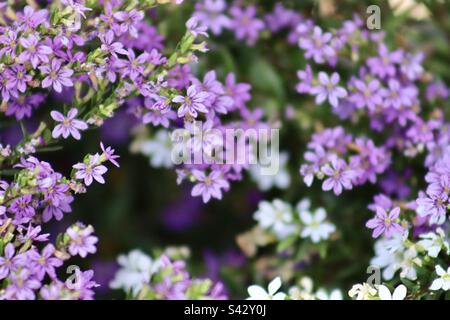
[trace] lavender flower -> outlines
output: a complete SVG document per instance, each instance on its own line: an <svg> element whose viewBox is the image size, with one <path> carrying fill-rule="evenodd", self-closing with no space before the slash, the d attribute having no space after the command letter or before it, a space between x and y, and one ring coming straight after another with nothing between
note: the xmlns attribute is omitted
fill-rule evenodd
<svg viewBox="0 0 450 320"><path fill-rule="evenodd" d="M21 120L25 118L28 118L32 116L32 110L40 105L44 100L45 95L39 94L34 94L27 96L21 96L17 98L13 98L11 102L8 105L8 107L5 113L8 117L14 115L17 120Z"/></svg>
<svg viewBox="0 0 450 320"><path fill-rule="evenodd" d="M47 273L52 279L56 279L56 275L55 268L59 267L63 264L62 260L58 259L59 258L54 257L55 249L52 244L47 244L40 255L36 250L31 250L28 255L31 262L33 271L39 280L42 280Z"/></svg>
<svg viewBox="0 0 450 320"><path fill-rule="evenodd" d="M382 97L383 97L380 91L380 83L378 80L374 79L367 83L361 80L357 79L354 81L354 85L357 90L358 91L350 95L349 99L355 104L357 108L361 108L366 107L371 110L375 110L377 106L381 105L383 101Z"/></svg>
<svg viewBox="0 0 450 320"><path fill-rule="evenodd" d="M120 42L114 42L114 31L110 30L103 34L100 34L99 37L102 43L101 48L101 50L110 54L114 56L118 53L123 55L127 55L129 53L123 48L123 44Z"/></svg>
<svg viewBox="0 0 450 320"><path fill-rule="evenodd" d="M4 252L4 256L0 258L0 280L5 279L8 275L26 264L27 259L25 254L15 254L15 249L13 243L8 243L5 247Z"/></svg>
<svg viewBox="0 0 450 320"><path fill-rule="evenodd" d="M229 17L224 14L227 4L224 0L203 0L203 1L196 3L196 10L193 15L200 23L208 28L215 35L219 35L222 33L222 29L227 29L231 26L231 21Z"/></svg>
<svg viewBox="0 0 450 320"><path fill-rule="evenodd" d="M100 142L100 146L102 151L103 151L103 156L106 158L104 159L111 162L111 163L117 167L120 167L119 163L115 160L121 157L120 156L115 154L115 150L108 146L106 149L102 142Z"/></svg>
<svg viewBox="0 0 450 320"><path fill-rule="evenodd" d="M192 85L187 89L187 96L177 96L172 99L173 102L182 104L181 105L177 113L179 117L184 117L187 113L194 118L197 118L198 112L207 113L209 112L205 104L210 95L207 92L197 91L196 86Z"/></svg>
<svg viewBox="0 0 450 320"><path fill-rule="evenodd" d="M79 163L73 166L73 168L77 169L75 176L76 179L83 180L86 186L90 186L94 180L102 184L106 183L105 182L104 178L101 176L107 172L107 168L100 164L100 154L96 154L90 157L88 164L83 163Z"/></svg>
<svg viewBox="0 0 450 320"><path fill-rule="evenodd" d="M186 23L186 28L187 28L194 38L196 38L200 35L202 35L206 37L208 37L207 31L207 27L204 25L200 23L196 17L191 17Z"/></svg>
<svg viewBox="0 0 450 320"><path fill-rule="evenodd" d="M324 174L328 176L324 181L321 188L325 191L328 191L332 189L335 194L338 195L342 193L343 188L348 189L352 189L352 181L355 177L355 172L352 170L347 168L347 165L344 160L334 157L331 161L331 165L327 164L322 167L321 170Z"/></svg>
<svg viewBox="0 0 450 320"><path fill-rule="evenodd" d="M298 93L309 93L313 87L312 82L313 84L313 76L311 66L307 63L305 70L298 70L297 75L300 80L301 81L297 84L296 89Z"/></svg>
<svg viewBox="0 0 450 320"><path fill-rule="evenodd" d="M195 169L192 173L195 178L198 182L193 188L191 194L193 196L202 196L203 202L206 203L212 198L221 199L222 195L221 188L226 190L229 188L229 184L227 180L223 178L223 174L220 170L212 171L208 176L203 172Z"/></svg>
<svg viewBox="0 0 450 320"><path fill-rule="evenodd" d="M343 98L347 96L346 90L342 87L338 86L339 81L340 79L339 75L335 71L330 77L324 72L319 72L318 78L319 80L319 85L313 87L310 91L310 93L316 95L316 103L321 104L328 99L328 101L332 106L336 108L339 103L339 99Z"/></svg>
<svg viewBox="0 0 450 320"><path fill-rule="evenodd" d="M30 270L26 269L21 269L16 272L13 272L10 277L12 283L5 288L4 298L8 299L27 300L35 300L35 294L34 290L41 288L41 283L34 277Z"/></svg>
<svg viewBox="0 0 450 320"><path fill-rule="evenodd" d="M400 213L400 208L398 207L393 208L388 214L384 209L380 207L376 207L376 216L372 219L371 219L365 224L369 228L374 229L372 236L376 238L383 234L388 238L391 238L394 233L402 233L403 229L400 224L396 222L396 220Z"/></svg>
<svg viewBox="0 0 450 320"><path fill-rule="evenodd" d="M14 88L23 93L26 91L27 86L27 82L31 81L32 77L28 74L27 75L27 71L24 66L20 65L14 65L12 68L7 70L7 76L10 82L10 87Z"/></svg>
<svg viewBox="0 0 450 320"><path fill-rule="evenodd" d="M403 52L399 50L394 51L390 53L387 48L384 44L380 44L378 50L380 56L372 57L367 60L367 65L369 66L371 73L382 78L388 77L393 77L396 72L395 64L397 64L401 62L403 56Z"/></svg>
<svg viewBox="0 0 450 320"><path fill-rule="evenodd" d="M235 35L238 40L246 40L246 43L250 46L254 45L259 38L259 34L264 28L264 22L261 20L256 18L256 6L251 5L244 8L234 6L230 9L230 13L232 17L231 25L231 29L234 30Z"/></svg>
<svg viewBox="0 0 450 320"><path fill-rule="evenodd" d="M52 111L51 116L54 120L62 123L57 125L56 125L52 132L53 138L57 139L62 135L65 140L71 135L75 139L80 141L81 137L79 130L86 130L89 126L84 122L75 118L78 113L78 109L73 108L68 111L67 117L57 111Z"/></svg>
<svg viewBox="0 0 450 320"><path fill-rule="evenodd" d="M59 93L62 92L62 86L71 87L74 85L70 77L72 76L74 70L61 66L62 61L54 57L50 65L44 66L39 67L39 69L44 75L48 75L42 80L42 87L45 88L52 86L55 91Z"/></svg>
<svg viewBox="0 0 450 320"><path fill-rule="evenodd" d="M25 63L30 61L32 66L35 70L40 63L49 63L49 56L54 52L51 48L39 42L38 38L32 34L25 38L21 38L20 43L25 49L19 56L18 58L21 63Z"/></svg>
<svg viewBox="0 0 450 320"><path fill-rule="evenodd" d="M332 34L328 32L323 33L322 28L315 26L312 34L308 37L304 37L300 38L299 45L305 52L305 57L308 59L313 59L317 63L323 63L335 55L334 49L330 46L330 42L332 38Z"/></svg>
<svg viewBox="0 0 450 320"><path fill-rule="evenodd" d="M95 245L98 241L97 237L92 235L94 229L90 226L85 227L81 224L78 224L68 228L66 232L70 239L69 248L68 246L69 253L73 256L78 255L83 258L87 256L87 254L94 254L97 250Z"/></svg>

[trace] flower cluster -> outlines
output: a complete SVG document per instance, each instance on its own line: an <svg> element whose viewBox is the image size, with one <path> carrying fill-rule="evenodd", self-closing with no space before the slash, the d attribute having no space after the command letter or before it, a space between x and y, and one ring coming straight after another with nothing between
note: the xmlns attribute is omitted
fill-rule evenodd
<svg viewBox="0 0 450 320"><path fill-rule="evenodd" d="M361 185L367 182L375 183L377 180L377 175L384 173L390 162L390 153L383 147L377 147L372 140L362 137L354 138L341 127L331 128L318 133L314 134L308 145L308 151L303 154L308 163L301 166L300 171L304 178L304 182L309 186L313 183L314 178L323 179L322 188L325 191L332 190L337 195L341 194L344 189L351 189L355 186Z"/></svg>
<svg viewBox="0 0 450 320"><path fill-rule="evenodd" d="M121 289L134 299L145 300L162 300L209 299L226 299L227 296L221 283L214 283L208 279L202 279L192 278L186 268L186 264L182 257L186 254L181 250L177 250L169 249L154 259L139 250L133 250L127 255L123 255L119 256L118 261L120 267L110 285L112 289Z"/></svg>
<svg viewBox="0 0 450 320"><path fill-rule="evenodd" d="M64 262L75 256L86 257L87 253L96 253L95 245L98 240L92 233L94 229L90 226L85 226L79 223L68 228L65 233L59 235L55 245L49 239L50 234L42 232L41 226L34 226L30 223L27 228L21 225L15 226L10 219L3 222L1 227L2 237L2 253L0 257L0 279L3 283L0 289L0 298L11 300L30 300L38 298L46 300L91 299L95 296L93 290L97 285L93 278L93 270L82 271L77 267L73 269L67 268L67 273L73 274L68 278L62 281L57 274L58 270L63 269Z"/></svg>

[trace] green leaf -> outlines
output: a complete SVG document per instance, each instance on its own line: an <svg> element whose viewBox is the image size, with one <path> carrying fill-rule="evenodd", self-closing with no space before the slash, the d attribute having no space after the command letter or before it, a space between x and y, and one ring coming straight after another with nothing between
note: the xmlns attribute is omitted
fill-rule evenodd
<svg viewBox="0 0 450 320"><path fill-rule="evenodd" d="M277 246L277 252L281 252L292 246L298 238L298 235L292 235L288 237L279 242Z"/></svg>
<svg viewBox="0 0 450 320"><path fill-rule="evenodd" d="M280 101L285 100L285 95L283 82L281 78L272 65L265 60L260 58L253 61L250 67L249 73L251 82L255 89L262 91L270 96L274 95Z"/></svg>

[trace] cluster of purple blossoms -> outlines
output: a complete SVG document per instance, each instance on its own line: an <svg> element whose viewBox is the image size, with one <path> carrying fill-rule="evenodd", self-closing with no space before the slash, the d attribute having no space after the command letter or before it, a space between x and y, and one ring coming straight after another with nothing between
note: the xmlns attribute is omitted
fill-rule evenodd
<svg viewBox="0 0 450 320"><path fill-rule="evenodd" d="M50 164L39 160L33 156L21 158L19 163L14 166L18 171L15 180L10 182L4 180L0 181L0 234L5 245L3 250L0 254L0 280L7 279L7 285L0 288L0 299L34 299L38 297L42 299L92 299L94 295L93 289L96 285L91 271L74 270L76 276L63 282L56 275L56 269L61 268L64 262L73 256L78 255L83 258L96 252L97 237L93 235L94 228L78 223L68 228L64 234L60 236L55 244L49 243L49 233L42 233L41 225L53 219L61 220L65 214L72 211L71 206L74 200L74 194L85 191L86 186L77 182L77 172L74 177L68 178L53 170ZM102 145L103 154L96 156L99 163L109 161L115 164L117 157L111 148L106 148Z"/></svg>
<svg viewBox="0 0 450 320"><path fill-rule="evenodd" d="M65 261L71 258L73 254L69 248L74 245L73 239L67 240L68 232L60 236L62 240L55 244L49 243L49 234L41 233L41 226L34 227L31 223L27 227L20 225L14 228L8 227L9 231L4 234L5 239L12 239L5 246L0 257L0 280L8 279L7 285L0 289L0 299L32 300L38 298L46 300L67 299L92 299L94 295L93 288L97 286L96 282L92 280L93 275L92 271L72 270L76 273L74 279L60 280L57 275L57 270L63 267ZM3 223L3 227L8 226ZM95 236L90 236L96 240Z"/></svg>
<svg viewBox="0 0 450 320"><path fill-rule="evenodd" d="M171 261L169 257L163 255L159 259L160 267L160 271L164 276L161 282L154 284L154 290L160 299L177 300L193 299L194 297L189 296L189 292L194 287L201 284L203 280L191 278L190 274L186 269L186 263L182 260ZM218 282L209 287L210 287L207 292L200 292L203 296L202 299L207 298L207 299L222 300L226 299L227 297L224 291L223 283ZM195 297L197 300L200 297Z"/></svg>
<svg viewBox="0 0 450 320"><path fill-rule="evenodd" d="M255 44L259 38L261 32L265 29L265 25L264 21L256 16L256 7L252 5L244 7L237 1L228 7L225 0L204 0L198 2L196 5L196 10L193 15L196 19L216 36L220 35L222 31L228 29L234 32L236 39L247 42L245 43L250 46Z"/></svg>
<svg viewBox="0 0 450 320"><path fill-rule="evenodd" d="M382 174L387 168L390 162L390 154L385 148L375 146L372 140L365 138L353 138L352 135L346 133L342 127L338 127L330 129L326 129L319 133L314 134L308 145L308 150L304 156L307 163L301 166L300 173L304 177L304 181L309 187L313 182L314 178L323 179L322 190L333 190L336 195L342 194L343 189L351 189L356 185L361 185L367 182L375 183L377 180L377 175Z"/></svg>

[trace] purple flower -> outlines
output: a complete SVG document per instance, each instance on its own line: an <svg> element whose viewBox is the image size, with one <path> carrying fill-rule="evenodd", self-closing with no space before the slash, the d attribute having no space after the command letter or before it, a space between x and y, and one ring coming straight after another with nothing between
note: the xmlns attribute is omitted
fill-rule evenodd
<svg viewBox="0 0 450 320"><path fill-rule="evenodd" d="M192 76L189 65L185 64L186 65L177 65L172 69L169 71L168 76L168 85L178 90L182 90L187 88L189 85L191 81Z"/></svg>
<svg viewBox="0 0 450 320"><path fill-rule="evenodd" d="M20 43L25 50L18 57L20 62L23 63L30 61L32 66L36 69L40 62L46 63L50 62L48 56L54 52L50 47L40 43L37 37L32 34L25 38L21 38Z"/></svg>
<svg viewBox="0 0 450 320"><path fill-rule="evenodd" d="M4 56L5 55L9 55L13 58L17 57L16 56L16 49L18 44L17 33L17 32L10 29L5 29L7 30L2 30L2 34L0 36L0 44L3 46L0 50L0 58Z"/></svg>
<svg viewBox="0 0 450 320"><path fill-rule="evenodd" d="M435 100L436 98L447 99L450 94L450 91L448 87L442 82L441 83L440 81L431 83L427 86L426 93L426 99L429 101Z"/></svg>
<svg viewBox="0 0 450 320"><path fill-rule="evenodd" d="M420 196L416 201L418 206L417 211L419 216L424 217L430 217L430 222L433 224L441 224L445 222L448 200L448 194L443 192L442 193L436 192L427 192L427 195Z"/></svg>
<svg viewBox="0 0 450 320"><path fill-rule="evenodd" d="M93 254L96 252L96 248L95 244L98 242L98 238L92 234L94 231L92 226L85 227L81 224L77 224L69 228L68 228L66 232L70 239L69 245L68 249L70 254L73 256L78 255L84 258L89 254L87 253Z"/></svg>
<svg viewBox="0 0 450 320"><path fill-rule="evenodd" d="M391 238L394 233L402 233L403 229L399 223L395 222L398 217L400 213L400 208L398 207L393 208L388 214L385 209L380 207L376 207L376 216L368 221L365 226L371 229L374 229L372 235L375 238L379 237L383 233L387 238Z"/></svg>
<svg viewBox="0 0 450 320"><path fill-rule="evenodd" d="M25 6L23 13L21 13L21 12L17 14L18 18L18 20L28 27L30 29L35 29L41 24L47 24L48 10L42 9L44 10L39 10L35 11L31 6Z"/></svg>
<svg viewBox="0 0 450 320"><path fill-rule="evenodd" d="M402 107L411 107L415 103L417 99L418 91L416 87L411 85L402 85L398 80L394 79L389 79L388 84L389 89L381 89L382 94L385 96L384 103L385 107L391 107L395 109L399 109Z"/></svg>
<svg viewBox="0 0 450 320"><path fill-rule="evenodd" d="M7 76L10 82L10 87L15 88L22 93L26 91L27 83L27 82L32 80L31 76L27 74L27 71L23 65L14 65L12 68L7 70Z"/></svg>
<svg viewBox="0 0 450 320"><path fill-rule="evenodd" d="M67 195L66 193L69 189L69 186L65 184L60 184L52 188L51 187L51 192L47 193L45 198L48 204L43 211L42 218L43 222L48 222L54 217L59 222L63 217L64 213L68 213L72 211L70 204L72 203L74 199L71 195Z"/></svg>
<svg viewBox="0 0 450 320"><path fill-rule="evenodd" d="M118 59L116 63L117 67L122 68L122 76L129 76L130 79L134 81L141 75L143 74L145 69L144 64L149 60L149 53L145 52L136 57L135 53L132 49L128 49L128 53L127 54L128 60L122 60Z"/></svg>
<svg viewBox="0 0 450 320"><path fill-rule="evenodd" d="M399 50L391 52L389 52L387 48L384 44L379 44L379 56L376 57L372 57L367 60L367 65L369 66L371 73L384 79L387 76L393 77L396 72L395 64L397 64L401 62L403 56L403 52Z"/></svg>
<svg viewBox="0 0 450 320"><path fill-rule="evenodd" d="M172 99L173 102L182 104L181 105L177 113L179 117L184 117L187 113L194 118L197 118L198 112L207 113L209 112L205 104L210 95L207 92L199 91L198 92L195 85L191 85L187 90L187 96L177 96Z"/></svg>
<svg viewBox="0 0 450 320"><path fill-rule="evenodd" d="M52 118L56 121L62 123L57 125L56 125L52 132L52 137L56 139L62 135L65 140L71 135L75 139L80 141L81 137L79 130L86 130L89 126L83 121L75 119L78 113L78 109L73 108L68 111L67 117L64 117L64 115L57 111L53 111L50 113Z"/></svg>
<svg viewBox="0 0 450 320"><path fill-rule="evenodd" d="M203 0L203 1L196 3L196 10L193 15L197 20L208 28L215 35L220 35L223 28L228 29L230 26L231 22L230 18L223 13L227 5L225 0Z"/></svg>
<svg viewBox="0 0 450 320"><path fill-rule="evenodd" d="M354 80L354 85L357 91L349 96L349 100L355 104L357 108L361 108L366 107L371 110L375 110L377 106L381 105L383 101L382 96L380 93L380 83L378 80L374 79L367 83L359 79Z"/></svg>
<svg viewBox="0 0 450 320"><path fill-rule="evenodd" d="M15 199L14 200L8 209L8 211L15 214L15 218L14 220L18 223L29 221L35 214L35 209L32 202L33 202L32 195L28 194Z"/></svg>
<svg viewBox="0 0 450 320"><path fill-rule="evenodd" d="M85 12L90 11L92 11L92 9L85 6L84 5L84 1L76 0L61 0L62 4L63 4L69 7L78 15L84 17L82 18L86 18Z"/></svg>
<svg viewBox="0 0 450 320"><path fill-rule="evenodd" d="M339 75L335 71L330 77L324 72L319 72L318 76L319 82L319 86L314 86L310 91L311 94L316 95L316 103L321 104L328 99L328 102L334 107L338 107L339 99L347 96L346 90L342 87L338 86L339 81L340 79Z"/></svg>
<svg viewBox="0 0 450 320"><path fill-rule="evenodd" d="M12 243L8 243L5 247L4 252L4 256L0 258L0 280L6 278L11 273L20 267L26 265L27 259L26 254L21 254L15 255L15 248Z"/></svg>
<svg viewBox="0 0 450 320"><path fill-rule="evenodd" d="M308 59L313 59L317 63L323 63L328 59L334 57L336 53L329 43L332 38L332 34L328 32L323 33L321 28L319 26L315 26L312 35L300 38L299 45L305 52L305 57Z"/></svg>
<svg viewBox="0 0 450 320"><path fill-rule="evenodd" d="M127 55L129 53L123 48L123 44L120 42L114 42L114 33L112 30L108 30L107 32L103 34L99 34L99 37L102 43L101 48L101 50L110 54L114 56L118 53L123 55Z"/></svg>
<svg viewBox="0 0 450 320"><path fill-rule="evenodd" d="M251 89L251 85L247 83L237 83L236 78L234 73L229 73L225 80L225 93L233 99L235 108L240 109L245 107L246 102L250 101L251 97L250 91Z"/></svg>
<svg viewBox="0 0 450 320"><path fill-rule="evenodd" d="M119 163L115 160L119 158L121 157L119 155L115 155L115 150L108 146L106 149L102 142L100 142L100 146L106 161L110 161L111 163L117 167L120 167Z"/></svg>
<svg viewBox="0 0 450 320"><path fill-rule="evenodd" d="M206 37L208 37L207 28L206 26L200 23L196 17L191 17L186 23L186 27L192 35L192 36L196 38L200 35L202 35Z"/></svg>
<svg viewBox="0 0 450 320"><path fill-rule="evenodd" d="M164 37L159 34L157 28L144 21L140 21L136 26L139 36L140 37L136 38L126 35L121 36L120 40L126 47L149 52L154 49L161 50L164 48L164 43L163 45Z"/></svg>
<svg viewBox="0 0 450 320"><path fill-rule="evenodd" d="M51 235L49 233L41 234L42 229L41 226L39 226L33 227L31 223L30 223L27 229L26 235L20 234L18 237L19 242L24 243L29 240L39 242L44 242L48 241L48 237Z"/></svg>
<svg viewBox="0 0 450 320"><path fill-rule="evenodd" d="M400 67L400 71L411 81L417 80L423 73L424 71L422 64L424 58L424 54L423 53L419 53L414 55L409 53L406 53L401 62Z"/></svg>
<svg viewBox="0 0 450 320"><path fill-rule="evenodd" d="M34 278L30 270L26 269L22 269L18 271L11 274L10 279L12 283L6 287L4 297L8 299L27 300L35 300L35 294L34 290L41 288L41 282Z"/></svg>
<svg viewBox="0 0 450 320"><path fill-rule="evenodd" d="M9 101L10 97L12 96L16 98L18 97L18 94L17 89L12 86L7 72L5 70L4 74L0 74L0 92L3 100L5 101Z"/></svg>
<svg viewBox="0 0 450 320"><path fill-rule="evenodd" d="M82 300L92 300L95 294L92 288L100 286L92 279L94 275L93 270L82 271L78 269L75 269L75 279L76 279L75 283L70 283L72 284L67 285L71 290L75 291L78 298Z"/></svg>
<svg viewBox="0 0 450 320"><path fill-rule="evenodd" d="M40 290L40 295L43 300L61 300L62 298L62 293L64 293L64 291L65 287L63 283L59 281L54 281L48 285L43 286Z"/></svg>
<svg viewBox="0 0 450 320"><path fill-rule="evenodd" d="M120 11L113 14L113 16L117 21L121 22L120 27L120 32L122 33L129 32L129 33L132 37L137 38L138 36L138 31L137 26L140 21L144 19L144 13L135 9L134 9L129 12L124 11Z"/></svg>
<svg viewBox="0 0 450 320"><path fill-rule="evenodd" d="M296 89L298 93L308 93L311 91L313 79L313 75L311 67L309 64L307 64L305 70L298 70L297 75L300 80L301 81L297 84Z"/></svg>
<svg viewBox="0 0 450 320"><path fill-rule="evenodd" d="M322 190L327 191L333 189L333 192L337 195L342 193L343 188L348 189L352 189L352 181L355 177L355 172L352 170L347 168L347 165L345 161L334 156L331 161L331 166L328 164L324 165L321 170L328 178L325 179L322 185Z"/></svg>
<svg viewBox="0 0 450 320"><path fill-rule="evenodd" d="M238 40L246 40L247 44L251 46L255 44L259 37L259 33L264 29L264 24L262 20L256 18L256 6L251 5L244 8L234 6L230 9L230 13L232 17L230 28L234 31L235 35Z"/></svg>
<svg viewBox="0 0 450 320"><path fill-rule="evenodd" d="M107 168L104 166L99 164L100 156L98 153L93 156L91 156L88 164L82 163L78 163L72 167L78 170L75 175L75 178L80 180L83 179L86 186L91 185L94 179L100 183L104 185L105 181L102 175L107 172Z"/></svg>
<svg viewBox="0 0 450 320"><path fill-rule="evenodd" d="M167 106L165 102L167 99L162 97L158 97L159 100L156 102L151 98L145 98L144 103L145 107L151 111L146 113L142 118L142 122L145 124L151 123L154 126L162 125L163 127L167 128L170 126L170 122L177 118L177 114ZM162 108L157 107L162 105Z"/></svg>
<svg viewBox="0 0 450 320"><path fill-rule="evenodd" d="M47 273L52 279L56 278L55 268L59 267L64 263L58 258L54 257L55 249L52 244L47 244L43 249L41 254L36 250L29 250L28 256L32 265L33 272L37 277L41 281L44 277Z"/></svg>
<svg viewBox="0 0 450 320"><path fill-rule="evenodd" d="M31 117L33 108L37 108L44 100L44 95L40 94L33 94L28 96L21 96L12 100L9 104L5 114L8 116L14 115L17 120L21 120L26 117L28 118Z"/></svg>
<svg viewBox="0 0 450 320"><path fill-rule="evenodd" d="M266 15L265 19L267 25L272 32L277 32L283 28L291 26L291 24L294 25L294 22L300 17L297 13L292 10L285 8L281 2L277 2L271 14Z"/></svg>
<svg viewBox="0 0 450 320"><path fill-rule="evenodd" d="M62 61L56 58L54 58L49 65L39 67L39 69L44 75L48 75L42 80L42 87L45 88L52 86L55 91L59 93L62 91L62 86L71 87L74 85L70 77L72 76L74 70L65 67L61 67Z"/></svg>
<svg viewBox="0 0 450 320"><path fill-rule="evenodd" d="M203 202L206 203L212 198L221 199L222 197L222 188L226 190L229 188L228 180L224 179L222 171L218 170L216 171L212 171L208 176L202 171L197 170L193 170L192 174L195 178L197 180L197 184L193 188L191 194L193 196L202 196Z"/></svg>

